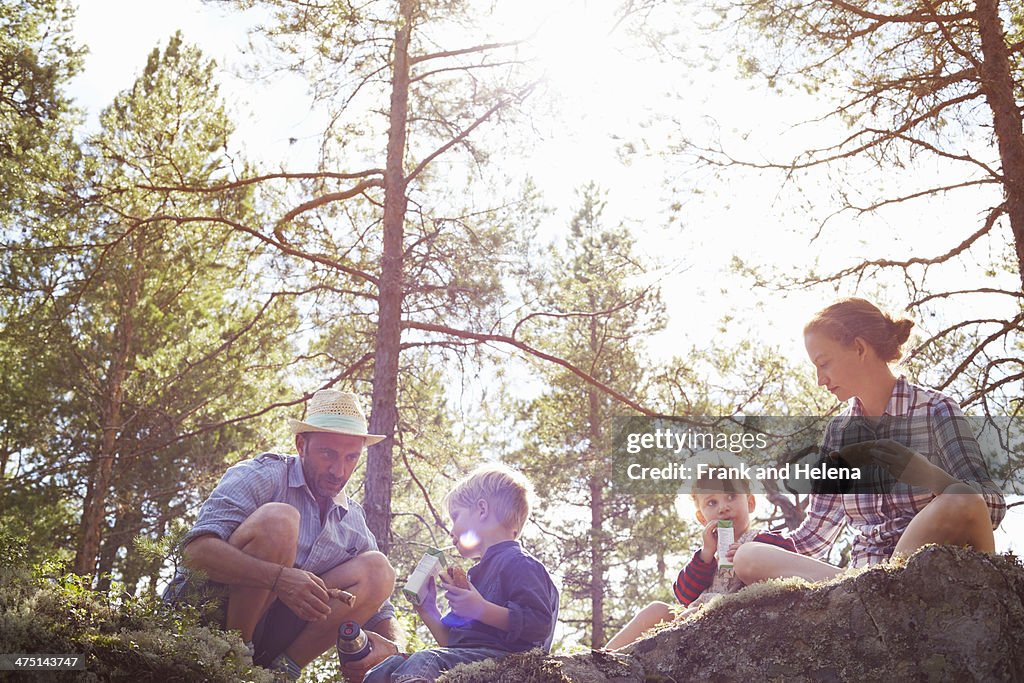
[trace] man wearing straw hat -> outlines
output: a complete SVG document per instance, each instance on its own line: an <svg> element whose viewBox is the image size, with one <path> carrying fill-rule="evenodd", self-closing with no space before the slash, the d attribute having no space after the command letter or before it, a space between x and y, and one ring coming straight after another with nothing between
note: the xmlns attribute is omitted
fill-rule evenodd
<svg viewBox="0 0 1024 683"><path fill-rule="evenodd" d="M178 571L163 597L170 602L215 605L214 616L223 628L239 630L258 663L298 679L301 668L335 644L339 625L348 619L362 624L373 642L373 652L362 661L346 666L345 675L356 682L372 666L396 651L397 631L393 608L388 599L393 590L395 573L387 558L379 552L361 507L343 491L358 463L363 448L386 437L367 433L367 423L354 394L329 389L317 391L309 402L306 420L289 419L298 456L267 453L230 467L201 509L198 521L181 542L186 568Z"/></svg>

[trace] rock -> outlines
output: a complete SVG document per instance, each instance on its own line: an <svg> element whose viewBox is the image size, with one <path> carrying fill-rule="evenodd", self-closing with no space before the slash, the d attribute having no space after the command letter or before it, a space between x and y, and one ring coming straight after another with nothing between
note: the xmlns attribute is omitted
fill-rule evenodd
<svg viewBox="0 0 1024 683"><path fill-rule="evenodd" d="M1020 681L1024 680L1024 568L1014 556L990 556L959 548L927 546L905 562L873 567L823 584L811 584L798 580L767 582L711 602L698 616L670 627L620 653L593 652L565 657L546 657L537 651L455 670L440 680L450 683L604 683L694 681L792 681Z"/></svg>

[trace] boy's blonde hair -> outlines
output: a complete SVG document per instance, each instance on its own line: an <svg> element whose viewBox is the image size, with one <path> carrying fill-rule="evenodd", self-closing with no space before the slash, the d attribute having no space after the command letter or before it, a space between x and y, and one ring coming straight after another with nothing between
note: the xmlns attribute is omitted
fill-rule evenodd
<svg viewBox="0 0 1024 683"><path fill-rule="evenodd" d="M710 451L700 454L686 461L693 471L700 473L688 482L688 487L693 501L699 508L700 502L699 496L720 493L751 494L750 482L744 477L729 476L742 470L742 461L737 455L726 451ZM711 471L724 473L725 478L720 478L721 475L712 475Z"/></svg>
<svg viewBox="0 0 1024 683"><path fill-rule="evenodd" d="M506 466L496 463L479 466L457 482L445 498L445 504L449 512L453 506L467 508L472 508L479 499L487 500L490 509L493 510L501 524L513 532L517 539L529 516L533 492L531 483L523 474Z"/></svg>
<svg viewBox="0 0 1024 683"><path fill-rule="evenodd" d="M695 479L691 495L695 504L700 505L700 496L727 493L732 493L742 495L751 495L751 489L749 481L744 478L728 478L724 479L700 477ZM716 471L725 467L715 467Z"/></svg>

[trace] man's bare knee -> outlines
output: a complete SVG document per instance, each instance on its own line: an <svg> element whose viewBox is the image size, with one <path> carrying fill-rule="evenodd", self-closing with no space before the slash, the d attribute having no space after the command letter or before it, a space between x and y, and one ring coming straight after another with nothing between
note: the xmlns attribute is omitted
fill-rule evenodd
<svg viewBox="0 0 1024 683"><path fill-rule="evenodd" d="M375 599L381 602L392 594L395 582L395 572L386 556L377 551L369 551L360 554L323 574L322 577L328 586L359 591L361 599L364 595L369 599Z"/></svg>
<svg viewBox="0 0 1024 683"><path fill-rule="evenodd" d="M294 548L297 543L301 516L297 509L288 504L272 502L263 505L251 514L235 531L229 539L229 543L240 548L248 548L254 550L257 546L269 549Z"/></svg>
<svg viewBox="0 0 1024 683"><path fill-rule="evenodd" d="M252 520L262 525L273 525L277 524L284 525L297 529L300 521L300 512L294 507L286 503L272 502L261 506L249 517L247 521Z"/></svg>
<svg viewBox="0 0 1024 683"><path fill-rule="evenodd" d="M378 551L368 551L355 558L366 565L364 570L369 584L380 591L384 597L390 596L395 586L396 573L386 556Z"/></svg>

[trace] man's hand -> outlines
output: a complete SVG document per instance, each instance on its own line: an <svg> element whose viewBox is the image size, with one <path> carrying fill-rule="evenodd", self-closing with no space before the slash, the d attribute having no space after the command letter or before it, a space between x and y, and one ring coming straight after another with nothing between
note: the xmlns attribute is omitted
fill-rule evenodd
<svg viewBox="0 0 1024 683"><path fill-rule="evenodd" d="M391 656L399 653L397 644L375 632L363 630L371 642L371 652L361 660L347 663L341 666L342 675L351 683L359 683L370 669Z"/></svg>
<svg viewBox="0 0 1024 683"><path fill-rule="evenodd" d="M454 585L445 583L446 597L449 601L452 611L457 615L466 618L480 620L488 603L470 582L469 588L459 588Z"/></svg>
<svg viewBox="0 0 1024 683"><path fill-rule="evenodd" d="M717 520L713 520L705 525L702 536L703 545L700 554L700 559L709 565L713 560L718 547L717 542Z"/></svg>
<svg viewBox="0 0 1024 683"><path fill-rule="evenodd" d="M320 621L325 619L330 615L331 611L328 601L331 597L326 586L321 578L300 568L285 567L278 576L275 588L275 592L280 600L301 618L307 621Z"/></svg>

